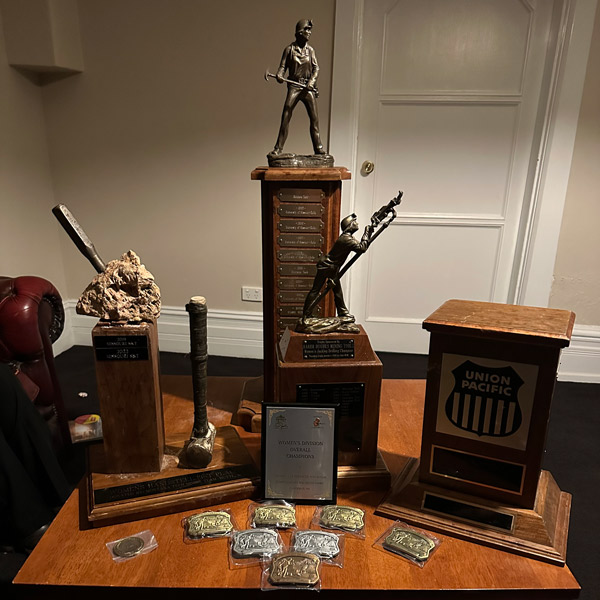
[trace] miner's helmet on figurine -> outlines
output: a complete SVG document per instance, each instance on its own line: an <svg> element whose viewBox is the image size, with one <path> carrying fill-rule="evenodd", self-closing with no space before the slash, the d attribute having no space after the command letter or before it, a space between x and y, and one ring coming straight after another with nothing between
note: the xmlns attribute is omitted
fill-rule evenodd
<svg viewBox="0 0 600 600"><path fill-rule="evenodd" d="M343 233L350 230L355 231L358 229L358 225L356 222L356 215L354 213L344 218L341 222L341 229ZM352 227L353 225L354 223L354 227Z"/></svg>
<svg viewBox="0 0 600 600"><path fill-rule="evenodd" d="M297 34L303 30L307 27L311 29L313 25L312 20L308 19L301 19L296 25L295 33Z"/></svg>

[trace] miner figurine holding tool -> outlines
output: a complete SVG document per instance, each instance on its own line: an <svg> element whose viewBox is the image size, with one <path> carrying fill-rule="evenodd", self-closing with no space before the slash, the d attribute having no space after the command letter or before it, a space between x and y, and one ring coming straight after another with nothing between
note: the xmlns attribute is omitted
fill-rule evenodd
<svg viewBox="0 0 600 600"><path fill-rule="evenodd" d="M302 319L304 322L311 317L318 297L322 287L328 280L332 282L331 287L333 292L337 315L342 323L352 323L356 320L350 313L345 303L341 286L338 275L340 269L351 252L359 254L365 253L369 245L373 229L372 224L366 227L360 242L352 236L359 228L356 215L352 214L344 218L341 222L342 233L328 253L320 258L317 263L317 271L312 288L305 300Z"/></svg>
<svg viewBox="0 0 600 600"><path fill-rule="evenodd" d="M336 241L329 252L317 261L317 271L312 288L307 295L303 308L303 313L296 326L295 331L302 333L324 333L339 332L356 333L360 332L360 328L354 324L355 319L349 312L344 301L340 280L349 269L368 248L389 226L397 216L395 208L400 204L403 194L401 190L396 197L391 200L372 215L370 224L365 229L360 242L352 236L359 228L355 213L346 217L341 222L342 233ZM313 317L313 313L318 304L330 290L333 291L337 317ZM351 252L356 254L346 262Z"/></svg>
<svg viewBox="0 0 600 600"><path fill-rule="evenodd" d="M268 156L274 157L281 154L288 135L289 124L293 111L300 100L305 105L310 121L310 134L315 154L326 154L320 138L317 104L316 99L318 95L316 84L319 69L314 49L308 43L312 30L312 20L303 19L297 23L295 32L296 40L284 49L280 65L275 77L279 83L287 82L288 89L283 109L278 137L274 149ZM284 78L287 70L288 77Z"/></svg>

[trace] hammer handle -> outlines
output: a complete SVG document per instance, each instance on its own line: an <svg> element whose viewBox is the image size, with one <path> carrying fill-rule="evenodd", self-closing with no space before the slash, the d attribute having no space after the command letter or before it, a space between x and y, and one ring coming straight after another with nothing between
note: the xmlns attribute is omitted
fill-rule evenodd
<svg viewBox="0 0 600 600"><path fill-rule="evenodd" d="M105 270L106 266L98 254L93 244L78 223L72 214L64 204L59 204L52 209L53 213L82 254L87 258L99 274Z"/></svg>

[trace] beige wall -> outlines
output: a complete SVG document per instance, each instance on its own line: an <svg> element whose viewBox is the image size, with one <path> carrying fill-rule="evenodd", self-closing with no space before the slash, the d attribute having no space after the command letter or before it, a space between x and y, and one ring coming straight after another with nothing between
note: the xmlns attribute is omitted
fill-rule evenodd
<svg viewBox="0 0 600 600"><path fill-rule="evenodd" d="M250 181L250 170L263 163L275 140L285 87L262 79L265 68L275 69L284 46L292 40L296 20L306 15L315 21L312 43L321 64L320 89L321 128L327 140L335 0L304 0L301 10L296 4L279 0L168 0L80 0L78 5L85 72L41 87L6 65L3 42L0 38L0 191L0 274L38 274L54 281L66 298L76 298L95 273L52 217L49 209L57 202L67 203L107 262L130 248L138 252L161 286L165 305L181 306L194 294L206 295L211 309L261 311L261 305L241 302L240 286L261 284L260 183ZM600 287L597 267L600 175L600 25L597 17L557 261L551 305L575 310L578 324L600 324ZM310 152L306 114L298 107L286 150Z"/></svg>
<svg viewBox="0 0 600 600"><path fill-rule="evenodd" d="M2 18L0 14L0 275L10 276L25 275L38 275L50 280L63 293L66 288L64 270L59 245L59 236L51 221L51 211L54 201L41 93L40 88L24 76L8 66L6 57Z"/></svg>
<svg viewBox="0 0 600 600"><path fill-rule="evenodd" d="M182 306L195 294L205 295L211 309L262 311L261 304L241 302L241 285L261 286L260 183L250 181L250 171L266 162L265 154L274 146L286 87L264 79L265 69L276 70L283 48L293 40L296 20L304 16L314 19L313 43L321 66L319 102L322 132L327 132L330 99L334 0L305 0L301 6L278 0L209 2L196 0L82 0L78 3L85 73L43 87L56 198L70 208L106 262L132 248L155 276L166 305ZM93 270L64 235L63 250L68 276L68 297L77 297L93 275ZM286 150L312 153L305 108L298 106Z"/></svg>
<svg viewBox="0 0 600 600"><path fill-rule="evenodd" d="M584 87L570 177L562 223L550 302L550 307L572 309L577 315L576 321L578 325L600 325L600 237L598 230L600 223L600 9L597 9Z"/></svg>

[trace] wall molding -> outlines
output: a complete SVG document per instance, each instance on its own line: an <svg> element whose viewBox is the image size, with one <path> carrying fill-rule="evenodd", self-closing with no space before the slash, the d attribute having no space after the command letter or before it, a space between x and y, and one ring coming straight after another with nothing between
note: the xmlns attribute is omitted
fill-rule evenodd
<svg viewBox="0 0 600 600"><path fill-rule="evenodd" d="M208 346L210 355L259 359L263 359L262 314L248 311L208 310ZM600 383L600 326L575 325L570 346L562 351L558 377L560 381ZM183 307L163 307L158 323L160 350L170 352L189 353L189 316ZM64 302L65 312L65 330L54 346L55 357L75 345L91 346L91 331L97 319L75 314L76 300L68 300ZM386 347L385 351L395 351Z"/></svg>
<svg viewBox="0 0 600 600"><path fill-rule="evenodd" d="M600 326L575 325L570 345L562 351L558 377L559 381L595 383L600 383Z"/></svg>
<svg viewBox="0 0 600 600"><path fill-rule="evenodd" d="M208 342L209 354L216 356L226 356L259 359L263 359L262 320L262 313L246 311L209 310L207 319L208 329ZM159 346L161 351L181 353L188 353L190 349L189 316L184 307L163 306L158 321ZM91 346L91 331L97 321L95 318L79 315L75 311L77 300L67 300L63 302L65 310L65 330L54 346L54 353L57 355L75 345Z"/></svg>

